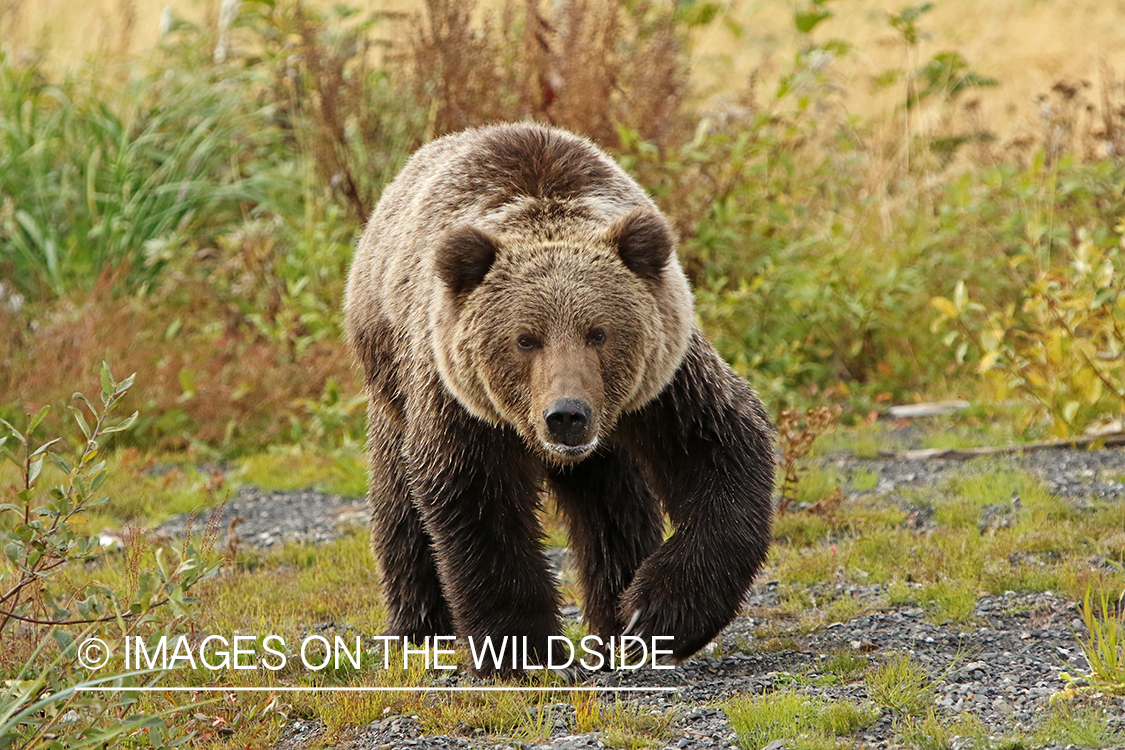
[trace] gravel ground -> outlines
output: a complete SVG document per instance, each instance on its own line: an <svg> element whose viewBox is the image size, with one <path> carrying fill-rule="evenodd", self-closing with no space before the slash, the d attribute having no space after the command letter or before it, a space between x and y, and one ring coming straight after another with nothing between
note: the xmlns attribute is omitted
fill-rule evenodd
<svg viewBox="0 0 1125 750"><path fill-rule="evenodd" d="M1052 694L1064 687L1058 673L1088 667L1074 636L1085 632L1074 603L1049 593L984 596L977 603L972 628L929 623L920 607L889 607L882 602L882 587L838 586L834 593L870 600L875 610L846 622L834 623L809 636L795 635L792 648L771 652L754 649L754 632L778 605L777 584L768 580L768 570L748 597L746 615L735 621L713 644L709 655L700 655L673 670L600 673L585 684L604 686L673 686L677 692L632 694L647 710L674 714L673 733L667 748L725 748L735 745L735 734L716 703L736 695L759 694L796 684L793 674L802 674L799 690L829 699L869 700L865 683L838 684L814 679L826 655L848 649L874 660L906 651L935 678L934 706L944 716L972 713L995 737L1031 727ZM943 460L861 459L841 454L823 459L847 480L858 473L872 473L878 478L873 494L895 503L899 490L939 485L949 477L999 465L1022 468L1036 475L1053 492L1078 504L1125 500L1125 449L1093 451L1055 450L969 461ZM223 524L242 517L237 529L242 544L268 546L287 539L318 543L334 536L343 522L363 522L365 513L361 502L312 492L267 492L243 488L225 507ZM557 749L605 747L600 735L575 733L574 706L555 703L544 720L554 726L549 739L535 743L506 742L479 734L467 736L424 735L416 717L391 715L356 730L335 745L342 750L406 748L532 747ZM898 748L889 711L879 721L851 738L858 748ZM289 724L277 749L293 750L314 744L324 731L319 722L303 720ZM1107 699L1110 726L1125 729L1125 700ZM160 528L169 534L182 531L184 519L176 519ZM566 551L553 549L548 555L561 566ZM783 750L783 742L770 745L768 750ZM573 607L565 615L578 617Z"/></svg>

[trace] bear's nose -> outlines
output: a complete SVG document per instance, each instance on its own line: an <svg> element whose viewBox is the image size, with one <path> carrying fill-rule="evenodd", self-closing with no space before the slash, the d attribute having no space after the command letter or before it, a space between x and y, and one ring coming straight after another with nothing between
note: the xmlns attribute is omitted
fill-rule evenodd
<svg viewBox="0 0 1125 750"><path fill-rule="evenodd" d="M591 411L587 403L581 399L573 398L565 398L554 402L545 410L543 415L552 438L562 444L569 446L577 446L586 442L586 432L590 421Z"/></svg>

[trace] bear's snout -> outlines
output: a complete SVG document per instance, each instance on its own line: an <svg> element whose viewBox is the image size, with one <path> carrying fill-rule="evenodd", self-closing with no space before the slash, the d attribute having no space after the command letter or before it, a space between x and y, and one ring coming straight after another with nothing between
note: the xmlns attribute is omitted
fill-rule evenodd
<svg viewBox="0 0 1125 750"><path fill-rule="evenodd" d="M587 441L587 435L591 417L591 408L584 400L576 398L564 398L551 403L543 414L551 438L560 444L571 447L583 446Z"/></svg>

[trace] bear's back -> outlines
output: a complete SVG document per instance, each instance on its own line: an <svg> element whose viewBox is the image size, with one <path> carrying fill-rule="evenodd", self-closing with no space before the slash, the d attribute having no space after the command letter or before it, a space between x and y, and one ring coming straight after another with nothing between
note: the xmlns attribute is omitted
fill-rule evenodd
<svg viewBox="0 0 1125 750"><path fill-rule="evenodd" d="M482 218L506 205L528 199L553 202L602 201L623 206L613 213L622 212L648 198L617 164L587 140L566 132L530 124L509 124L467 132L456 136L456 153L444 152L437 165L440 171L429 193L428 208L437 214L471 212Z"/></svg>

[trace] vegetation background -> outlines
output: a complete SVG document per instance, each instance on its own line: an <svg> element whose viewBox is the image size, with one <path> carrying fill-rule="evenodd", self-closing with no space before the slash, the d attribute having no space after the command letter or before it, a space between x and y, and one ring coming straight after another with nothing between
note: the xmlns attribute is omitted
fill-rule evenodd
<svg viewBox="0 0 1125 750"><path fill-rule="evenodd" d="M417 146L448 131L499 120L530 118L575 129L603 145L648 188L677 226L701 324L726 358L759 389L773 411L839 406L844 424L863 425L890 403L969 397L976 427L999 424L1004 439L1069 437L1098 426L1119 430L1125 402L1125 7L1121 0L880 1L825 0L560 2L430 0L342 5L298 0L181 3L0 0L0 408L14 465L0 511L7 558L0 601L35 635L29 648L0 648L4 673L16 679L49 653L73 667L59 617L92 627L121 614L118 634L170 632L192 608L157 614L191 587L208 586L207 606L235 606L201 574L249 553L202 544L176 553L201 568L168 567L146 535L131 531L129 563L96 586L64 563L98 555L90 539L105 527L139 528L225 496L229 480L321 485L362 494L363 405L358 374L339 332L342 290L354 240L382 188ZM288 551L270 564L316 571L314 579L378 621L377 601L358 601L336 572L373 576L355 539L324 554ZM139 413L105 455L84 420L71 430L73 395L101 373L107 408ZM69 713L61 709L29 731L49 735ZM94 483L106 483L114 502L98 505ZM78 462L44 462L70 445ZM338 703L308 709L343 716L352 708ZM94 716L129 716L127 707L106 705ZM20 680L33 700L51 687ZM102 361L137 380L114 381ZM1065 584L1078 593L1088 580L1070 575ZM137 591L148 563L155 578ZM74 435L51 447L44 435Z"/></svg>
<svg viewBox="0 0 1125 750"><path fill-rule="evenodd" d="M133 433L143 444L238 451L325 430L326 410L354 412L355 372L338 334L340 287L354 236L384 183L418 144L443 132L495 120L530 117L581 130L616 153L673 216L683 238L682 254L698 293L701 321L727 358L778 408L836 399L860 419L880 403L958 395L1003 402L1018 394L1035 406L1017 427L1028 433L1070 434L1122 408L1119 274L1125 45L1118 4L1101 2L895 3L560 3L376 3L350 8L249 1L227 19L218 1L177 7L125 0L70 7L6 0L0 7L4 96L0 225L4 292L0 412L12 417L34 403L64 404L75 372L94 372L103 359L146 375L133 397L146 415Z"/></svg>

